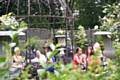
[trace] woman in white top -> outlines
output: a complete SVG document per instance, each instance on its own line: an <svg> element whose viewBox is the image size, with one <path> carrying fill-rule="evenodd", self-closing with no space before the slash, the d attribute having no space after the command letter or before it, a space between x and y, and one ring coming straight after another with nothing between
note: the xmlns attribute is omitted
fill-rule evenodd
<svg viewBox="0 0 120 80"><path fill-rule="evenodd" d="M47 60L45 56L38 50L36 52L36 57L30 61L35 62L46 63Z"/></svg>

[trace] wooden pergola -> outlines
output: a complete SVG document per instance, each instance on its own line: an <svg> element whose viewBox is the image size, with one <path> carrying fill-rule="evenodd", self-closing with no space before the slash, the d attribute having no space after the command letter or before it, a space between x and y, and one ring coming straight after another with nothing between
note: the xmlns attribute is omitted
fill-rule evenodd
<svg viewBox="0 0 120 80"><path fill-rule="evenodd" d="M15 14L16 18L19 18L27 22L30 29L30 27L37 27L42 28L42 27L50 29L51 27L53 30L53 33L55 33L55 30L54 29L57 29L61 27L61 25L63 29L65 29L66 33L65 31L66 41L66 48L67 46L67 36L68 38L67 33L69 29L71 32L71 42L73 47L73 35L74 23L74 19L73 12L70 6L73 5L74 0L71 0L70 4L69 5L67 0L23 0L25 1L21 0L1 0L1 2L5 4L3 13L7 13L12 12ZM47 20L47 22L39 22L39 20L36 24L34 21L34 19L39 19L40 21ZM55 34L54 35L55 37Z"/></svg>

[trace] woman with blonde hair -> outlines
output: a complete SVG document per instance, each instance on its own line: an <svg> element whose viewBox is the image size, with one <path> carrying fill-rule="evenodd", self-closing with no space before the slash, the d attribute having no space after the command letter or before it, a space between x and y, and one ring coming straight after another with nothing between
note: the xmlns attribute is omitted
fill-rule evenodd
<svg viewBox="0 0 120 80"><path fill-rule="evenodd" d="M15 53L13 56L13 62L12 67L19 68L21 69L25 67L24 66L23 63L24 59L21 55L21 53L19 47L15 47L14 49L14 53Z"/></svg>

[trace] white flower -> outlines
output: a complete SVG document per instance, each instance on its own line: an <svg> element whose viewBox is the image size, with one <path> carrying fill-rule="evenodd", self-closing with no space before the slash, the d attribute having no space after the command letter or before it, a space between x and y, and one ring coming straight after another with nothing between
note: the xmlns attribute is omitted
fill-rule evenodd
<svg viewBox="0 0 120 80"><path fill-rule="evenodd" d="M109 35L106 36L109 38L111 38L111 36Z"/></svg>
<svg viewBox="0 0 120 80"><path fill-rule="evenodd" d="M119 39L115 39L115 41L119 41Z"/></svg>
<svg viewBox="0 0 120 80"><path fill-rule="evenodd" d="M95 25L94 28L96 31L98 29L98 25Z"/></svg>
<svg viewBox="0 0 120 80"><path fill-rule="evenodd" d="M106 20L108 18L105 16L101 19Z"/></svg>
<svg viewBox="0 0 120 80"><path fill-rule="evenodd" d="M10 43L9 46L11 47L13 47L17 44L15 43Z"/></svg>

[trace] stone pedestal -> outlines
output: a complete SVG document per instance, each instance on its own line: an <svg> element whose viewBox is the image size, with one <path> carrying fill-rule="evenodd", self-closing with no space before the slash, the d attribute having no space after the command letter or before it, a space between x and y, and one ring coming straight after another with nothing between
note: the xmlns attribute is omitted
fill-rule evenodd
<svg viewBox="0 0 120 80"><path fill-rule="evenodd" d="M104 41L104 48L103 55L109 58L114 58L115 56L115 50L112 46L112 43L111 38L108 37L108 35L111 35L111 32L103 31L97 31L99 32L95 32L94 35L98 36L102 36L104 40L103 43Z"/></svg>
<svg viewBox="0 0 120 80"><path fill-rule="evenodd" d="M4 56L5 53L2 51L4 51L2 42L6 42L10 43L11 41L10 35L16 32L17 31L0 31L0 56ZM25 36L25 33L21 32L20 31L19 36Z"/></svg>
<svg viewBox="0 0 120 80"><path fill-rule="evenodd" d="M66 36L64 35L55 35L55 39L56 37L58 44L59 42L62 46L66 46L66 41L65 40Z"/></svg>
<svg viewBox="0 0 120 80"><path fill-rule="evenodd" d="M112 42L111 39L106 36L102 36L104 37L104 48L105 48L103 52L103 53L106 57L113 58L115 57L115 50L112 46Z"/></svg>

